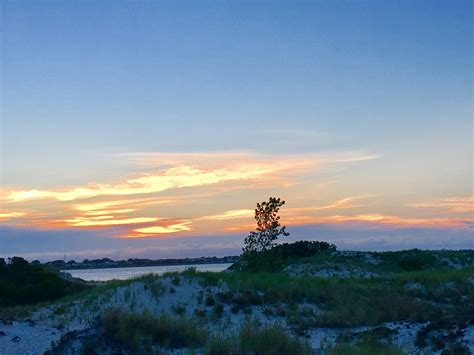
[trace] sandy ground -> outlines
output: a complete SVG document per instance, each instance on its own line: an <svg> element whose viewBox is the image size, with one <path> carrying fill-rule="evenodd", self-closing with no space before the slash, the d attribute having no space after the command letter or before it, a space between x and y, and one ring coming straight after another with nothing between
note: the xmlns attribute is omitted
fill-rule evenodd
<svg viewBox="0 0 474 355"><path fill-rule="evenodd" d="M262 323L277 323L284 327L289 329L286 319L266 310L264 306L255 306L251 308L251 315L240 313L232 313L229 305L224 305L223 315L217 319L212 317L212 306L205 306L205 298L211 294L215 299L217 293L227 291L226 285L208 286L201 285L198 281L180 277L179 285L169 277L161 279L158 283L136 281L126 286L106 291L102 294L68 303L56 305L38 310L31 315L28 321L16 321L6 324L0 321L0 354L42 354L59 341L62 335L72 331L81 331L92 327L97 316L109 308L120 307L130 311L140 313L145 311L158 315L164 312L174 314L178 311L184 316L191 317L197 322L202 322L208 328L211 333L231 333L239 329L242 324L251 317L258 320ZM419 353L414 344L417 332L422 328L424 324L388 323L383 325L397 331L391 340L409 354ZM367 327L361 327L347 330L320 328L310 330L307 335L309 341L314 349L320 349L334 344L338 336L345 332L362 332L371 329ZM474 325L464 329L464 341L474 353ZM197 309L205 311L207 315L206 320L199 319L194 315ZM317 312L317 306L306 304L299 307L313 307Z"/></svg>

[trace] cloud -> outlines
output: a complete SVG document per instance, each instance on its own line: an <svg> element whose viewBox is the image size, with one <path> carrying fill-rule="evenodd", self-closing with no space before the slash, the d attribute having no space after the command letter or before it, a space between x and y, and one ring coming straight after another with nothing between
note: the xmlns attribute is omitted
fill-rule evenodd
<svg viewBox="0 0 474 355"><path fill-rule="evenodd" d="M190 231L191 227L190 226L192 222L190 221L186 221L184 222L166 225L151 226L135 229L134 228L133 233L135 234L125 235L125 238L144 238L144 237L148 238L157 236L163 234L170 234L185 231Z"/></svg>
<svg viewBox="0 0 474 355"><path fill-rule="evenodd" d="M136 224L140 224L158 221L160 218L150 217L141 217L121 219L114 219L114 216L100 216L96 217L76 217L69 219L64 220L65 224L75 227L89 227L106 226L123 225Z"/></svg>
<svg viewBox="0 0 474 355"><path fill-rule="evenodd" d="M353 202L367 198L373 195L361 195L359 196L354 196L345 198L338 200L333 203L327 205L319 206L311 206L295 208L285 208L282 210L285 216L294 215L301 215L308 212L326 211L343 209L347 209L359 207L364 206L363 204L354 204ZM254 209L240 209L238 210L231 210L218 214L211 215L202 217L199 219L206 220L214 220L221 221L235 219L246 219L254 217Z"/></svg>
<svg viewBox="0 0 474 355"><path fill-rule="evenodd" d="M207 216L201 217L201 219L206 220L217 220L217 221L233 219L237 219L253 217L254 215L254 210L252 209L241 209L239 210L232 210L224 212L220 214L211 215Z"/></svg>
<svg viewBox="0 0 474 355"><path fill-rule="evenodd" d="M370 227L376 226L393 227L412 227L435 228L456 228L465 229L471 220L459 218L414 218L395 216L380 214L360 214L362 215L348 216L343 216L339 215L329 216L314 219L310 220L312 224L337 224L349 222L362 223Z"/></svg>
<svg viewBox="0 0 474 355"><path fill-rule="evenodd" d="M358 203L356 204L353 202L363 200L374 196L372 195L360 195L358 196L353 196L340 199L331 204L319 206L310 206L298 208L292 208L286 209L287 213L295 214L299 214L307 212L329 211L334 210L339 210L355 208L365 206L365 204Z"/></svg>
<svg viewBox="0 0 474 355"><path fill-rule="evenodd" d="M421 203L410 204L407 206L418 208L422 208L441 209L448 213L474 213L474 196L469 196L465 197L460 197L444 198Z"/></svg>
<svg viewBox="0 0 474 355"><path fill-rule="evenodd" d="M13 212L0 212L0 221L5 221L20 217L24 216L27 214L24 212L17 212L11 211Z"/></svg>
<svg viewBox="0 0 474 355"><path fill-rule="evenodd" d="M235 196L248 190L278 188L283 190L307 181L313 176L324 171L334 165L344 166L353 162L373 159L378 156L354 152L315 154L284 155L273 155L244 152L206 152L202 153L144 153L119 155L133 165L139 164L141 172L145 166L149 171L119 178L114 182L91 183L74 187L60 187L49 189L11 189L2 194L2 204L7 207L12 206L12 210L26 206L30 213L21 215L12 211L4 212L4 218L11 218L6 222L24 226L37 226L62 228L66 226L86 228L105 227L119 225L144 224L144 228L164 218L183 218L188 219L186 210L175 210L175 215L169 215L164 208L156 218L158 206L184 205L192 203L197 206L206 198L211 198L222 194L231 193ZM240 218L248 218L254 213L249 210L241 209L205 216L200 219L195 217L194 221L222 221ZM348 208L359 196L336 202L336 206L320 207ZM166 230L176 233L188 230L176 228ZM171 197L167 196L169 190L176 195ZM188 187L185 194L179 191ZM10 219L16 217L15 222Z"/></svg>
<svg viewBox="0 0 474 355"><path fill-rule="evenodd" d="M52 191L46 190L26 190L14 191L8 194L7 201L18 202L35 199L55 199L59 201L69 201L100 196L114 196L135 195L157 193L171 189L210 185L230 181L260 179L269 174L278 171L280 167L275 167L259 165L247 165L235 168L230 167L207 171L200 169L186 166L171 168L163 172L152 173L144 174L117 184L91 184L85 187L76 188Z"/></svg>

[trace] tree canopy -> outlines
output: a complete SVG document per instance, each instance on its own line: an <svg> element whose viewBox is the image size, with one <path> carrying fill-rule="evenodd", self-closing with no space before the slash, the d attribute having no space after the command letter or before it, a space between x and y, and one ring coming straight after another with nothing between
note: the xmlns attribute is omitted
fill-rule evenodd
<svg viewBox="0 0 474 355"><path fill-rule="evenodd" d="M244 240L245 246L243 250L246 253L266 251L274 247L276 244L275 242L280 235L287 236L290 234L285 230L286 227L280 225L280 217L278 214L280 209L286 202L280 199L281 198L270 197L268 202L257 203L257 207L255 210L255 219L257 223L256 231L252 231Z"/></svg>

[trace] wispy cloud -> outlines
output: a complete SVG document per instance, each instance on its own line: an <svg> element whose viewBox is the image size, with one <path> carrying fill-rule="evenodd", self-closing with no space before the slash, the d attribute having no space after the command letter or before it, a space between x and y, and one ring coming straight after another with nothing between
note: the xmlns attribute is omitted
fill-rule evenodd
<svg viewBox="0 0 474 355"><path fill-rule="evenodd" d="M474 196L469 196L465 197L458 197L444 198L420 203L410 204L407 206L418 208L425 208L440 209L448 213L474 213Z"/></svg>
<svg viewBox="0 0 474 355"><path fill-rule="evenodd" d="M24 216L27 214L24 212L17 212L13 211L11 212L0 212L0 221L5 221L20 217Z"/></svg>
<svg viewBox="0 0 474 355"><path fill-rule="evenodd" d="M315 206L311 206L295 208L291 208L287 209L287 212L294 214L298 213L299 214L307 212L330 211L338 210L349 209L365 206L365 203L356 203L356 201L360 201L368 198L375 197L372 195L366 194L368 195L363 195L347 197L336 201L332 203L323 205Z"/></svg>
<svg viewBox="0 0 474 355"><path fill-rule="evenodd" d="M172 224L152 226L135 229L133 230L133 234L129 234L125 235L125 238L147 238L159 236L163 234L170 234L175 233L192 230L190 226L192 222L190 221L184 221L184 222Z"/></svg>
<svg viewBox="0 0 474 355"><path fill-rule="evenodd" d="M119 178L112 182L91 183L80 186L66 187L59 187L51 189L12 189L2 193L2 203L7 209L1 219L9 221L16 217L15 224L25 226L42 224L48 227L73 227L90 228L138 224L144 224L144 228L149 228L148 224L168 218L186 218L188 212L176 210L175 215L162 216L163 208L157 213L159 206L177 206L189 203L198 204L207 198L212 198L225 193L238 194L247 190L278 188L282 190L295 186L301 181L305 181L333 166L342 166L364 160L376 159L377 155L356 152L288 155L272 155L247 152L206 152L202 153L145 153L123 154L119 157L132 164L139 164L141 172L145 166L149 171ZM206 215L193 219L197 221L224 221L239 218L251 218L252 210L240 209ZM349 208L358 197L354 197L339 201L333 206L313 207L314 210L332 208ZM175 233L189 230L189 225L184 228L166 228L160 225L157 230ZM18 206L30 209L32 213L27 215L17 212ZM187 188L186 194L180 194L180 190ZM169 190L176 195L169 197Z"/></svg>
<svg viewBox="0 0 474 355"><path fill-rule="evenodd" d="M115 219L114 216L100 216L96 217L76 217L69 219L64 220L65 224L74 227L86 227L109 226L123 225L136 224L140 224L159 221L159 218L151 217L139 217L131 218Z"/></svg>
<svg viewBox="0 0 474 355"><path fill-rule="evenodd" d="M217 214L201 217L201 219L206 220L215 220L219 221L233 219L237 219L253 217L254 213L254 209L241 209L239 210L232 210Z"/></svg>

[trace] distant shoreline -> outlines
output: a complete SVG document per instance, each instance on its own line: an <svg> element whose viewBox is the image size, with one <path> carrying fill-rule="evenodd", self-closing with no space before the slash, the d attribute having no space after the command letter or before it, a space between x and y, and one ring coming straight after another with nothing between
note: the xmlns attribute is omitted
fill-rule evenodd
<svg viewBox="0 0 474 355"><path fill-rule="evenodd" d="M154 260L150 259L135 259L131 258L126 260L119 260L115 261L109 258L106 258L90 260L86 259L80 263L73 260L66 262L62 260L57 260L41 264L63 271L71 270L94 269L123 268L143 267L152 266L170 266L187 265L191 264L195 265L210 264L215 264L234 263L239 260L239 256L226 256L222 257L204 257L194 258L172 259L158 259Z"/></svg>

